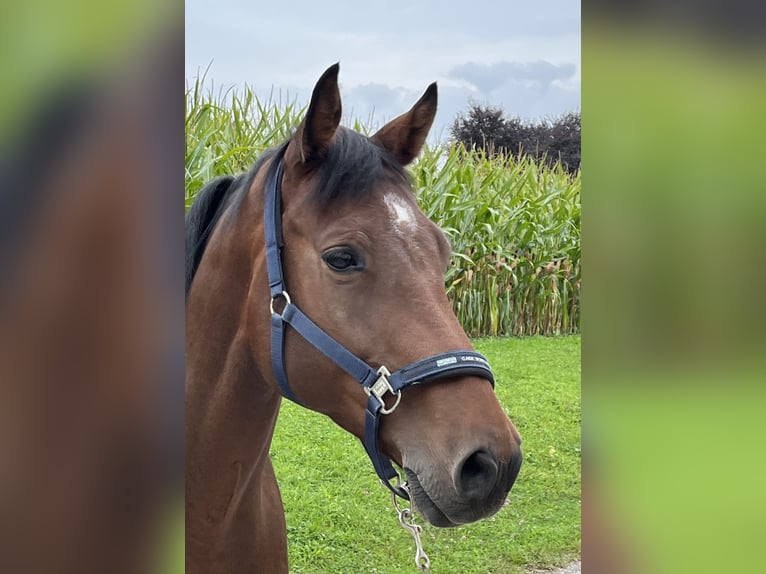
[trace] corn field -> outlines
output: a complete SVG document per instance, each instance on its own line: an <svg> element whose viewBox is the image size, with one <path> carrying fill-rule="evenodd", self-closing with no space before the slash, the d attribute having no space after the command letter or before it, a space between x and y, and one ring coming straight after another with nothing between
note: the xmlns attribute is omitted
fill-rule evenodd
<svg viewBox="0 0 766 574"><path fill-rule="evenodd" d="M446 288L456 314L469 336L555 335L579 332L581 271L580 260L580 174L570 176L557 164L550 168L529 158L518 160L450 144L429 145L410 169L419 202L425 213L445 230L452 243L453 259L446 276ZM281 144L298 124L304 110L293 102L260 101L249 87L213 95L199 78L186 92L186 207L190 205L196 192L209 180L221 174L235 174L249 169L262 150ZM365 134L373 131L369 124L353 121L344 123Z"/></svg>

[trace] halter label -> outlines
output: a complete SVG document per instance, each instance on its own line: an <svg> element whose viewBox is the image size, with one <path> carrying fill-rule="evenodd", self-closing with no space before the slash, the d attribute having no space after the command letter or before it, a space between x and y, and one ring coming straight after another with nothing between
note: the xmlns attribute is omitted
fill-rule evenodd
<svg viewBox="0 0 766 574"><path fill-rule="evenodd" d="M457 363L457 358L455 357L449 357L447 358L439 359L435 362L437 367L441 367L445 365L453 364Z"/></svg>
<svg viewBox="0 0 766 574"><path fill-rule="evenodd" d="M477 362L488 367L489 367L489 365L488 361L477 356L468 355L460 356L460 360L464 362Z"/></svg>
<svg viewBox="0 0 766 574"><path fill-rule="evenodd" d="M393 392L389 382L385 376L381 376L370 388L370 392L378 398L380 399L387 391Z"/></svg>

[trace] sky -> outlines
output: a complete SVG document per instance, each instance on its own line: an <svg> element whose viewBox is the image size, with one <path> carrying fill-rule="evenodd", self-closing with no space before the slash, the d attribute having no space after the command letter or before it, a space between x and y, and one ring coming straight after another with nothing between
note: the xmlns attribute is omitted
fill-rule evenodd
<svg viewBox="0 0 766 574"><path fill-rule="evenodd" d="M247 84L261 97L308 104L313 86L324 70L335 62L340 62L340 85L345 125L357 119L377 128L410 108L432 81L438 82L439 108L431 136L446 140L455 117L466 112L470 102L501 107L506 114L532 120L580 110L580 4L574 0L484 0L480 1L426 0L345 1L341 0L272 0L268 2L238 0L186 0L186 81L206 73L206 83L216 91Z"/></svg>

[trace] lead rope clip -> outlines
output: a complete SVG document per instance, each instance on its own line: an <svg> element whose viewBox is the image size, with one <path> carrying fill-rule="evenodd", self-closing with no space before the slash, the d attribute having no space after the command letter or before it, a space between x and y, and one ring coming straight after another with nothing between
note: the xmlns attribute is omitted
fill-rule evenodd
<svg viewBox="0 0 766 574"><path fill-rule="evenodd" d="M392 493L392 499L394 507L398 514L399 524L410 533L414 540L416 545L415 562L418 569L426 574L430 574L430 559L423 549L420 534L422 527L414 523L415 515L410 508L400 507L395 493ZM409 494L406 482L399 485Z"/></svg>

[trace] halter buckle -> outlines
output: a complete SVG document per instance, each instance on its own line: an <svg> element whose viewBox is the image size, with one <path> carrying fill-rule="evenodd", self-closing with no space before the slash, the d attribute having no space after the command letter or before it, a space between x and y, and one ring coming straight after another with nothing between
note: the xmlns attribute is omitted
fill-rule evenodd
<svg viewBox="0 0 766 574"><path fill-rule="evenodd" d="M399 405L401 398L401 390L395 392L388 378L391 374L385 366L381 366L377 372L379 376L375 383L368 387L363 388L368 396L373 395L377 398L381 405L380 413L388 415L393 412ZM390 408L386 408L385 402L383 396L388 392L395 396L395 404Z"/></svg>

